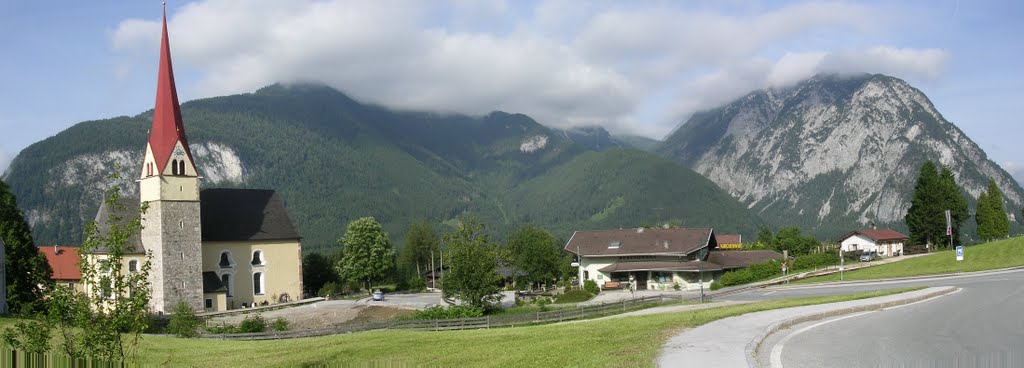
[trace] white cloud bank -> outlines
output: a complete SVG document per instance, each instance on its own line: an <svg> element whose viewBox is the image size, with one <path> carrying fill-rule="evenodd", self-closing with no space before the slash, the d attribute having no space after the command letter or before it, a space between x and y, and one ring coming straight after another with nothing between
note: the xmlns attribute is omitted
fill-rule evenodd
<svg viewBox="0 0 1024 368"><path fill-rule="evenodd" d="M949 54L939 49L889 47L883 40L900 22L891 9L839 2L797 4L769 10L684 8L682 3L584 3L573 1L542 1L527 9L514 8L525 4L497 2L487 6L459 1L444 5L433 3L376 1L274 1L204 0L175 9L170 17L171 47L176 60L202 72L197 85L184 86L192 98L247 92L274 82L321 81L362 100L399 108L482 114L494 110L523 112L552 127L599 124L614 130L658 137L695 111L721 104L752 89L791 83L819 72L867 72L930 80L940 78ZM112 35L112 45L128 62L158 49L159 21L131 19L121 22ZM847 47L852 38L858 46Z"/></svg>

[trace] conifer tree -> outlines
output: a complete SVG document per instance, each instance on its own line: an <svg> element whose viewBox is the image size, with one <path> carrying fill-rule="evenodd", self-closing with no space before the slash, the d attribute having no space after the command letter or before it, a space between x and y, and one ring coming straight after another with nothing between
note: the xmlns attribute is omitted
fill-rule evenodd
<svg viewBox="0 0 1024 368"><path fill-rule="evenodd" d="M950 169L942 166L941 171L930 161L926 161L922 166L915 186L910 208L905 216L905 221L909 231L910 243L915 244L932 244L941 248L950 245L950 236L946 236L945 210L951 211L952 242L954 246L960 244L960 226L967 217L968 203L960 187L956 184L954 175Z"/></svg>
<svg viewBox="0 0 1024 368"><path fill-rule="evenodd" d="M1009 220L1006 214L1002 194L998 186L991 177L986 190L979 196L976 207L976 214L975 218L978 226L977 230L979 239L987 241L1008 236L1009 232Z"/></svg>
<svg viewBox="0 0 1024 368"><path fill-rule="evenodd" d="M44 289L39 286L47 287L51 282L52 271L43 254L39 252L33 241L30 229L21 212L17 206L16 199L5 182L0 181L0 238L6 246L6 258L5 262L7 289L7 300L10 312L15 313L26 313L43 310Z"/></svg>

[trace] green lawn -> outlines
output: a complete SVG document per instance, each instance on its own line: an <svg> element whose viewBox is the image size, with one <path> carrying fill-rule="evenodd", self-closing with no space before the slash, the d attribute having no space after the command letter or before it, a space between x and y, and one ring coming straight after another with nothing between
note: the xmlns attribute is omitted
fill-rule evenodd
<svg viewBox="0 0 1024 368"><path fill-rule="evenodd" d="M908 260L850 271L843 274L843 280L865 280L887 278L916 276L988 270L1020 266L1024 266L1024 237L1017 237L964 248L965 257L964 261L956 261L954 251L950 250L938 252ZM810 283L839 281L839 274L834 274L801 280L793 283Z"/></svg>
<svg viewBox="0 0 1024 368"><path fill-rule="evenodd" d="M245 342L149 337L143 338L140 363L158 365L168 363L177 366L300 366L341 363L360 366L407 365L497 367L576 366L598 367L617 366L651 366L665 340L680 330L726 317L764 310L858 299L903 292L916 289L899 289L871 293L762 302L681 313L669 313L569 324L483 330L437 332L399 331L382 331L290 340Z"/></svg>

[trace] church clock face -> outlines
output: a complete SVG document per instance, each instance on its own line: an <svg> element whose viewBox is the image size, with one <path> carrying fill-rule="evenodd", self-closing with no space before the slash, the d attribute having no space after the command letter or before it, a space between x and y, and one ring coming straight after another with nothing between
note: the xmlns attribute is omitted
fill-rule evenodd
<svg viewBox="0 0 1024 368"><path fill-rule="evenodd" d="M174 157L179 158L183 158L184 156L184 151L182 147L179 146L175 148L175 149L173 152Z"/></svg>

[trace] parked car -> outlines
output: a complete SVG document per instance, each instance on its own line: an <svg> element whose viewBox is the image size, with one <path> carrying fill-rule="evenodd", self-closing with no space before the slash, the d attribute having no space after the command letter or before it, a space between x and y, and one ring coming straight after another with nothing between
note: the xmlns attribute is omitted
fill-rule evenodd
<svg viewBox="0 0 1024 368"><path fill-rule="evenodd" d="M382 290L378 289L372 293L372 300L375 301L383 301L384 299L384 295Z"/></svg>
<svg viewBox="0 0 1024 368"><path fill-rule="evenodd" d="M869 262L878 258L878 256L876 252L864 252L860 257L860 261L863 262Z"/></svg>

